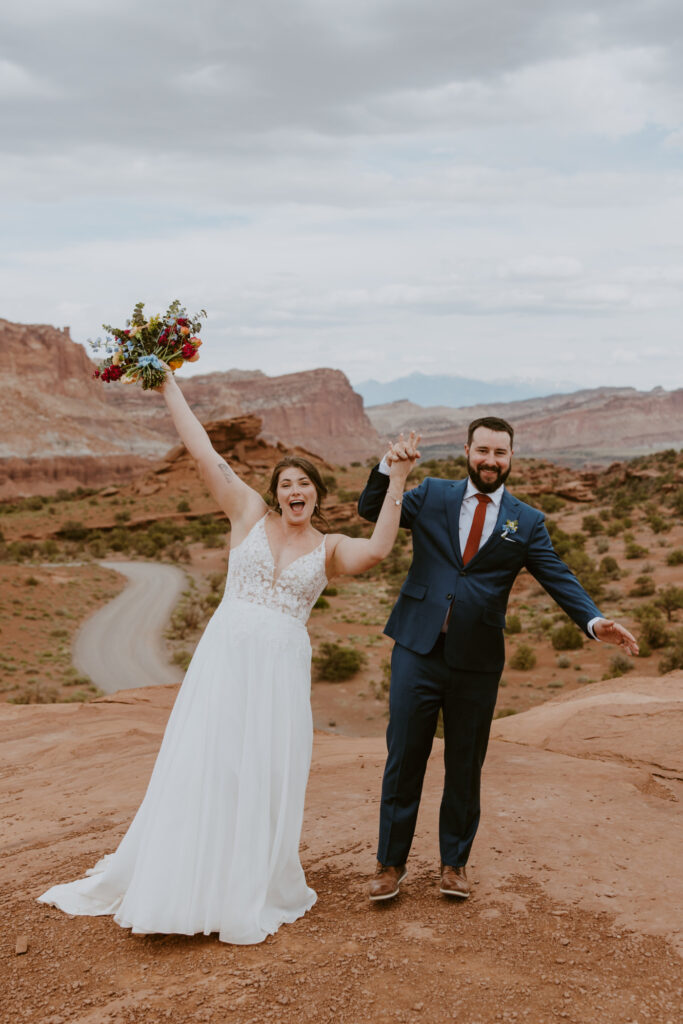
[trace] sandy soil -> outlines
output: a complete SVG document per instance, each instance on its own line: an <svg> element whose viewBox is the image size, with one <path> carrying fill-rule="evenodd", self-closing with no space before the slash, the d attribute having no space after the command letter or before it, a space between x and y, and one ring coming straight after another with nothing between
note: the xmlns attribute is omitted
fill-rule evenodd
<svg viewBox="0 0 683 1024"><path fill-rule="evenodd" d="M444 1022L553 1021L675 1024L680 1006L680 825L680 713L683 700L683 672L656 679L626 678L599 683L495 725L485 772L483 821L470 866L475 891L469 903L455 904L437 895L437 826L441 781L441 743L435 740L409 874L399 899L387 906L371 906L365 896L366 879L373 866L378 792L385 752L381 738L316 735L301 858L320 900L307 916L255 948L230 947L211 937L132 937L108 919L72 919L34 900L50 884L75 877L118 842L141 799L174 695L173 686L127 691L86 705L0 706L0 815L3 825L0 1020L53 1023L110 1021L321 1022L403 1021ZM15 943L24 935L29 951L16 955Z"/></svg>

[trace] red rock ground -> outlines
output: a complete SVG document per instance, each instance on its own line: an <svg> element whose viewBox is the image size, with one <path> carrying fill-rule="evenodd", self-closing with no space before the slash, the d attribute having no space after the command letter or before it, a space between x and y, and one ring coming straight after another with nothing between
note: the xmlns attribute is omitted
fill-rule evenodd
<svg viewBox="0 0 683 1024"><path fill-rule="evenodd" d="M435 740L409 874L396 901L384 906L370 906L365 895L367 874L373 866L378 792L384 757L383 740L316 734L301 858L320 900L307 916L256 947L231 947L213 937L133 937L106 918L71 918L34 900L49 884L76 877L119 840L141 799L175 691L172 687L127 691L86 705L0 706L0 818L3 824L0 1020L10 1022L230 1022L411 1022L485 1024L496 1021L665 1024L680 1020L680 779L680 710L683 699L683 672L659 678L624 678L597 683L495 724L484 778L484 815L471 862L473 897L459 905L438 896L436 827L441 783L441 742ZM27 953L15 953L19 936L27 937Z"/></svg>

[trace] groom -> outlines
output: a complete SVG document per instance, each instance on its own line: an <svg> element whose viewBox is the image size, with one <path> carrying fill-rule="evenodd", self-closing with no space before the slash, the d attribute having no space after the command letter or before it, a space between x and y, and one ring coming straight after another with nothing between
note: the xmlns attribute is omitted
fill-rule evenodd
<svg viewBox="0 0 683 1024"><path fill-rule="evenodd" d="M480 818L480 779L503 665L505 613L510 590L521 568L526 568L585 633L596 639L616 643L634 655L639 649L633 636L620 624L606 620L568 567L555 553L541 512L513 497L504 486L511 469L514 431L508 422L495 417L484 417L469 424L466 448L468 479L457 482L429 477L404 495L400 525L413 531L413 561L384 631L395 640L391 663L390 718L387 733L388 756L383 777L377 871L369 889L371 900L387 900L398 894L415 828L424 775L440 709L443 713L445 782L440 811L441 894L465 899L470 893L465 868ZM388 463L413 455L408 442L396 443L373 471L359 500L359 514L375 522L389 486Z"/></svg>

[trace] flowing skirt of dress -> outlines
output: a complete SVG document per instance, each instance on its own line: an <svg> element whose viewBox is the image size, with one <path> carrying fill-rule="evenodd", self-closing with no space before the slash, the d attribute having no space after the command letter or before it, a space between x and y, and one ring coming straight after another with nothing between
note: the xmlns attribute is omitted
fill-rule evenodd
<svg viewBox="0 0 683 1024"><path fill-rule="evenodd" d="M312 747L312 719L310 703L310 643L305 626L293 617L248 601L225 597L202 636L177 697L143 802L115 853L103 857L81 880L52 887L39 900L75 915L112 914L116 922L136 933L217 934L222 941L239 944L257 943L306 912L316 900L316 893L307 886L299 858L299 843Z"/></svg>

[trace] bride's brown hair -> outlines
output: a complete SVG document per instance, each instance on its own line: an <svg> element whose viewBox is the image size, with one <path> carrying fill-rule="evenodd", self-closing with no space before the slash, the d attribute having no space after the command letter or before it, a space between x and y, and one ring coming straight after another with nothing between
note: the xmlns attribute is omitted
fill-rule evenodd
<svg viewBox="0 0 683 1024"><path fill-rule="evenodd" d="M285 468L292 467L301 469L312 482L316 490L317 499L313 515L328 525L327 521L321 510L322 503L328 492L318 469L308 459L298 456L286 456L277 463L272 473L268 491L276 511L281 512L277 498L277 489L280 475Z"/></svg>

